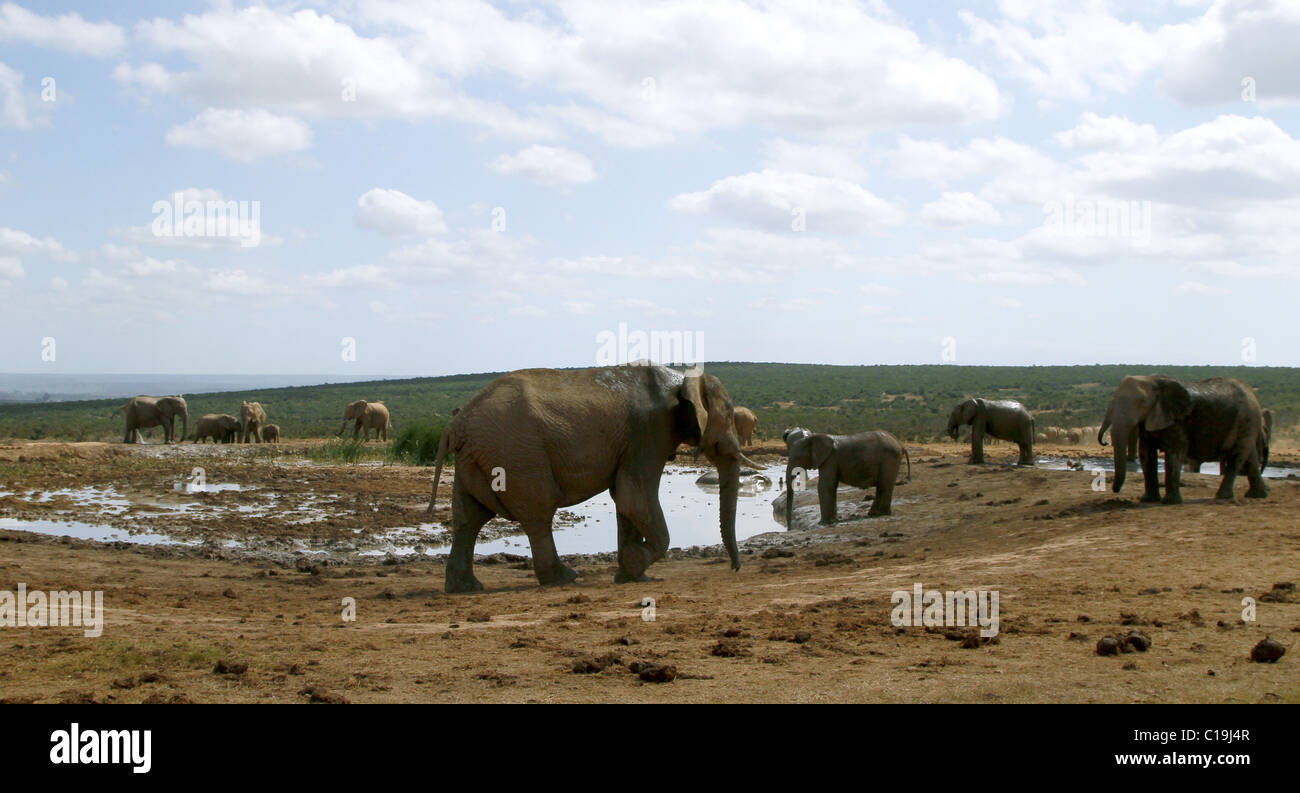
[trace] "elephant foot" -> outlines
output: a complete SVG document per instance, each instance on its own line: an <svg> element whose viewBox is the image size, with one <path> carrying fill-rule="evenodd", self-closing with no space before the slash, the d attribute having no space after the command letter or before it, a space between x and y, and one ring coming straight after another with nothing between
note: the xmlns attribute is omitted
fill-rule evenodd
<svg viewBox="0 0 1300 793"><path fill-rule="evenodd" d="M466 593L483 591L485 586L470 572L458 573L448 569L445 581L445 592L450 593Z"/></svg>
<svg viewBox="0 0 1300 793"><path fill-rule="evenodd" d="M889 516L892 515L892 510L888 509L878 510L874 509L868 511L867 516L869 518L885 516Z"/></svg>
<svg viewBox="0 0 1300 793"><path fill-rule="evenodd" d="M1167 493L1162 500L1162 503L1168 505L1176 505L1184 503L1180 493L1181 492L1174 492L1172 493Z"/></svg>
<svg viewBox="0 0 1300 793"><path fill-rule="evenodd" d="M1259 488L1251 487L1246 493L1246 497L1260 499L1267 498L1268 494L1267 488L1261 485Z"/></svg>
<svg viewBox="0 0 1300 793"><path fill-rule="evenodd" d="M1156 492L1148 492L1144 493L1140 500L1141 503L1158 503L1162 501L1162 499L1158 491Z"/></svg>
<svg viewBox="0 0 1300 793"><path fill-rule="evenodd" d="M577 571L563 564L560 564L545 572L538 572L537 577L540 585L545 586L563 585L573 583L580 575Z"/></svg>
<svg viewBox="0 0 1300 793"><path fill-rule="evenodd" d="M614 575L614 583L621 584L643 582L650 582L656 580L649 577L644 572L638 575L633 575L624 571L620 568Z"/></svg>

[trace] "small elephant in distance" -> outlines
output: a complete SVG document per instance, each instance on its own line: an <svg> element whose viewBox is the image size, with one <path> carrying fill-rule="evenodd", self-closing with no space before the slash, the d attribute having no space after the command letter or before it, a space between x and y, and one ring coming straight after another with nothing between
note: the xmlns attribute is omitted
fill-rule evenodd
<svg viewBox="0 0 1300 793"><path fill-rule="evenodd" d="M896 437L886 431L869 431L846 436L810 433L799 437L790 444L785 479L786 504L785 511L787 531L792 525L794 492L800 472L806 482L807 470L818 470L818 493L822 525L832 525L837 519L837 488L842 483L863 489L874 487L876 492L867 517L892 515L892 496L895 485L910 482L910 457L906 449ZM898 483L897 478L905 457L908 465L908 479ZM794 433L787 433L788 440Z"/></svg>
<svg viewBox="0 0 1300 793"><path fill-rule="evenodd" d="M280 429L278 425L274 424L267 424L262 429L261 435L263 442L270 443L279 443L280 439Z"/></svg>
<svg viewBox="0 0 1300 793"><path fill-rule="evenodd" d="M737 437L742 447L746 447L750 445L752 435L758 424L757 418L753 412L744 406L736 406L733 412L733 420Z"/></svg>
<svg viewBox="0 0 1300 793"><path fill-rule="evenodd" d="M261 428L266 423L267 414L261 403L244 401L241 405L241 426L240 443L249 443L251 437L256 443L261 443Z"/></svg>
<svg viewBox="0 0 1300 793"><path fill-rule="evenodd" d="M1033 445L1035 434L1035 423L1032 414L1019 402L1008 400L988 400L980 398L970 398L955 406L951 412L947 426L947 434L956 441L960 426L968 425L972 426L970 464L984 464L983 444L987 436L1017 443L1019 447L1019 464L1023 466L1034 466Z"/></svg>
<svg viewBox="0 0 1300 793"><path fill-rule="evenodd" d="M228 414L204 414L197 423L194 443L201 443L207 438L211 438L214 443L233 443L237 438L240 428L240 422L235 416Z"/></svg>
<svg viewBox="0 0 1300 793"><path fill-rule="evenodd" d="M365 435L365 440L369 441L370 431L374 429L377 440L388 441L388 432L392 425L389 411L383 402L368 402L364 400L357 400L347 405L342 425L339 431L339 436L343 433L349 421L354 421L354 441L364 429Z"/></svg>
<svg viewBox="0 0 1300 793"><path fill-rule="evenodd" d="M162 426L165 444L182 441L188 433L188 408L185 399L179 395L175 396L156 397L142 395L131 398L121 409L125 413L126 427L124 442L129 444L142 442L139 430ZM175 420L178 416L183 420L182 431L178 438L175 433Z"/></svg>

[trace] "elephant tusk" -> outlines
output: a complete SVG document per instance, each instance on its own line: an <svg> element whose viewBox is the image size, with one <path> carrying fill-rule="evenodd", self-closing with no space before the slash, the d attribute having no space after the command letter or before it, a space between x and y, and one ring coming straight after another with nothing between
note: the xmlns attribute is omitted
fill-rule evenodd
<svg viewBox="0 0 1300 793"><path fill-rule="evenodd" d="M737 454L738 459L747 466L757 472L761 472L763 470L761 466L750 459L738 451Z"/></svg>

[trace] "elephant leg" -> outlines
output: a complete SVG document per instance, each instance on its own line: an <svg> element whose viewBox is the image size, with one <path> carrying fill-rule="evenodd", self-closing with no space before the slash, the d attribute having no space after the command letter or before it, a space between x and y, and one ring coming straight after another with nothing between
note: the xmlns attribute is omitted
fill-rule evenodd
<svg viewBox="0 0 1300 793"><path fill-rule="evenodd" d="M458 485L453 492L453 540L446 564L445 591L451 593L482 591L484 587L473 574L473 553L478 534L483 525L494 516L493 512L479 502Z"/></svg>
<svg viewBox="0 0 1300 793"><path fill-rule="evenodd" d="M636 476L619 474L612 492L616 509L619 535L618 568L614 578L615 584L649 580L644 571L653 563L665 557L669 546L669 532L657 497L658 477L649 485Z"/></svg>
<svg viewBox="0 0 1300 793"><path fill-rule="evenodd" d="M970 463L975 464L984 464L984 454L983 450L984 440L984 431L981 425L977 424L972 427L972 433Z"/></svg>
<svg viewBox="0 0 1300 793"><path fill-rule="evenodd" d="M1182 468L1182 455L1175 451L1165 450L1165 493L1162 503L1167 504L1183 504L1180 488L1180 483ZM1231 497L1231 485L1229 481L1229 497ZM1156 466L1153 462L1153 471Z"/></svg>
<svg viewBox="0 0 1300 793"><path fill-rule="evenodd" d="M1263 477L1261 465L1256 454L1252 454L1245 462L1245 473L1248 479L1250 486L1246 493L1247 498L1267 498L1268 490Z"/></svg>
<svg viewBox="0 0 1300 793"><path fill-rule="evenodd" d="M1152 503L1159 502L1161 498L1158 475L1158 462L1159 450L1154 441L1142 438L1139 443L1140 457L1145 489L1140 501L1146 503Z"/></svg>
<svg viewBox="0 0 1300 793"><path fill-rule="evenodd" d="M818 493L821 516L820 525L833 525L837 520L838 476L833 472L819 472L818 487ZM872 511L876 509L877 504L873 503Z"/></svg>
<svg viewBox="0 0 1300 793"><path fill-rule="evenodd" d="M540 585L561 585L571 583L579 577L579 573L561 562L558 555L553 536L553 512L550 517L530 519L521 522L529 539L532 552L534 573Z"/></svg>
<svg viewBox="0 0 1300 793"><path fill-rule="evenodd" d="M882 471L879 475L875 488L875 498L867 516L872 517L892 515L892 498L897 476L897 470L889 471Z"/></svg>

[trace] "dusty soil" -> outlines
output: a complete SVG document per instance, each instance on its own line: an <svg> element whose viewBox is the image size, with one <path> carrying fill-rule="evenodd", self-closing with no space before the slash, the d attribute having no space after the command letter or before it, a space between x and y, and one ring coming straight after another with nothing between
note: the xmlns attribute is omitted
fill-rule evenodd
<svg viewBox="0 0 1300 793"><path fill-rule="evenodd" d="M230 447L129 447L100 444L21 443L0 448L0 518L75 519L196 536L231 536L250 541L241 551L209 543L180 547L91 542L0 530L0 589L103 589L107 624L100 638L84 638L81 628L0 628L0 702L417 701L1113 701L1300 702L1300 591L1300 531L1300 480L1271 480L1269 499L1214 503L1217 476L1184 475L1184 506L1139 505L1140 473L1118 495L1091 490L1092 473L1014 468L1014 446L988 448L989 465L969 466L959 444L910 445L914 480L896 489L895 515L806 532L762 534L745 544L744 567L733 574L719 549L679 549L651 568L652 582L615 586L610 554L569 558L584 577L577 585L539 589L525 559L499 554L476 565L486 593L446 595L441 560L302 554L294 542L339 542L424 520L431 471L404 467L302 465L302 445L286 444L274 454ZM891 593L919 582L928 588L998 590L1001 630L994 641L966 640L968 631L892 626ZM199 505L177 516L157 494L188 475L199 464L211 482L243 484L251 489L180 496ZM33 503L33 493L109 485L132 502L122 515L111 516L70 496ZM1150 650L1103 657L1093 651L1099 639L1136 628L1151 637ZM1289 649L1276 664L1252 663L1249 650L1267 633ZM1242 622L1242 598L1257 599L1258 621ZM355 598L356 621L341 619L344 598ZM1101 453L1098 447L1052 450L1066 456ZM1300 462L1296 449L1277 449L1279 462ZM654 598L654 621L643 620L642 598ZM148 491L156 505L136 503ZM761 450L774 461L779 445Z"/></svg>

